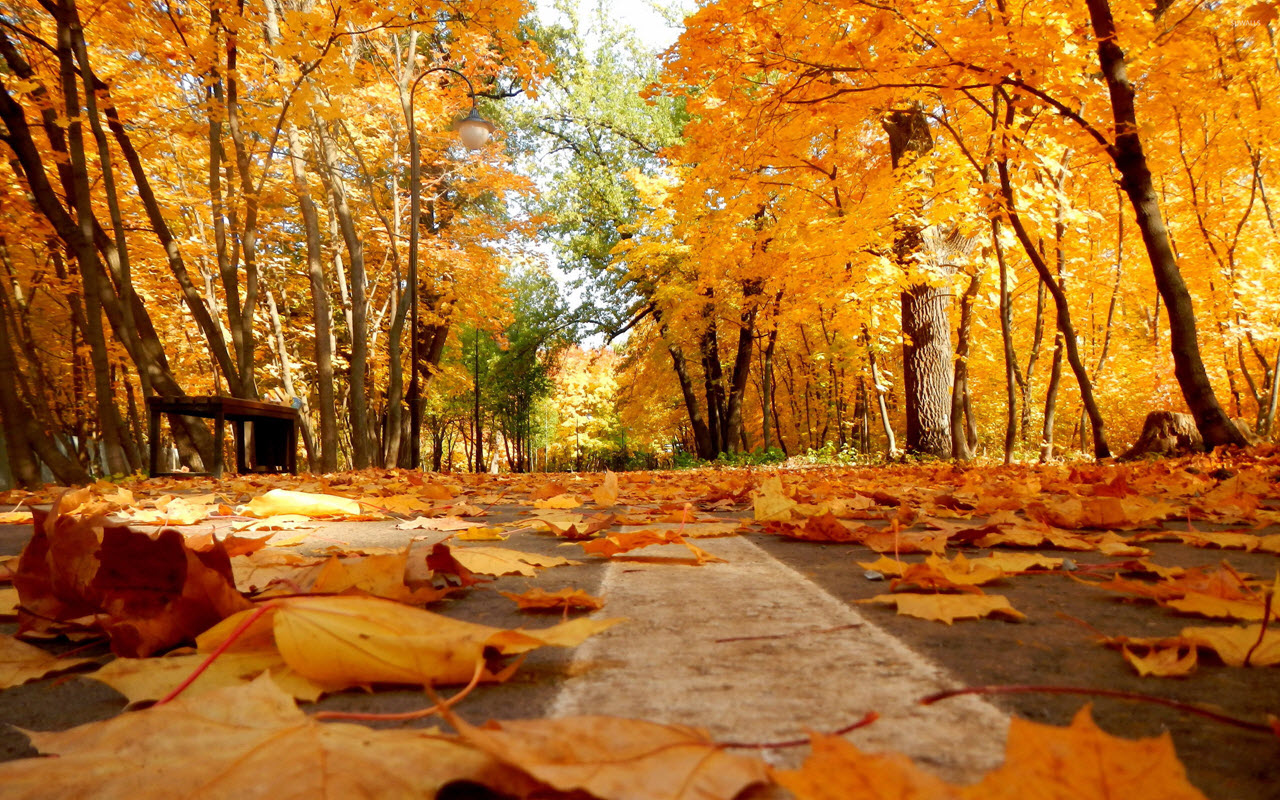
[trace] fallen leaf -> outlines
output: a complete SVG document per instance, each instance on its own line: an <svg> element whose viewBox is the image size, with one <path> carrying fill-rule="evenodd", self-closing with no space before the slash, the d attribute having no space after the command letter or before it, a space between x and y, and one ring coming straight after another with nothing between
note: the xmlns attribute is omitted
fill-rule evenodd
<svg viewBox="0 0 1280 800"><path fill-rule="evenodd" d="M1080 709L1068 728L1044 725L1016 718L1011 721L1004 765L989 774L978 784L963 790L963 796L972 800L1025 800L1029 797L1058 798L1074 800L1110 800L1115 797L1130 800L1207 800L1187 780L1185 770L1178 760L1169 734L1138 740L1127 740L1112 736L1101 730L1092 719L1089 706Z"/></svg>
<svg viewBox="0 0 1280 800"><path fill-rule="evenodd" d="M465 530L484 527L483 523L468 521L455 516L435 518L420 517L395 525L398 530L429 530L447 532Z"/></svg>
<svg viewBox="0 0 1280 800"><path fill-rule="evenodd" d="M365 516L365 512L357 501L350 498L335 495L311 493L280 489L271 489L262 495L252 499L242 510L246 515L263 518L281 515L299 515L310 518L337 518Z"/></svg>
<svg viewBox="0 0 1280 800"><path fill-rule="evenodd" d="M15 511L0 512L0 524L30 524L33 520L32 512L29 510Z"/></svg>
<svg viewBox="0 0 1280 800"><path fill-rule="evenodd" d="M483 546L468 546L466 547L451 547L450 551L455 559L472 573L497 576L510 575L535 576L538 568L571 565L579 563L562 557L540 555L511 549Z"/></svg>
<svg viewBox="0 0 1280 800"><path fill-rule="evenodd" d="M566 509L575 508L581 505L581 502L576 495L566 493L554 496L550 498L536 500L533 504L535 508L542 509Z"/></svg>
<svg viewBox="0 0 1280 800"><path fill-rule="evenodd" d="M1163 601L1161 605L1183 613L1218 619L1229 619L1245 621L1262 621L1264 614L1264 599L1260 597L1244 600L1226 599L1197 592L1189 592L1182 597ZM1280 620L1280 608L1272 608L1272 620Z"/></svg>
<svg viewBox="0 0 1280 800"><path fill-rule="evenodd" d="M981 618L995 616L1011 621L1022 621L1026 616L1013 608L1005 597L1000 595L971 595L895 593L878 596L857 602L895 605L899 614L951 624L955 619Z"/></svg>
<svg viewBox="0 0 1280 800"><path fill-rule="evenodd" d="M628 533L620 533L580 543L585 553L609 557L654 545L665 544L681 544L692 552L698 564L724 560L688 542L679 532L670 530L662 531L644 530Z"/></svg>
<svg viewBox="0 0 1280 800"><path fill-rule="evenodd" d="M595 488L592 493L593 499L596 504L601 507L611 507L617 504L617 500L619 492L618 479L617 475L611 471L606 471L605 476L600 486Z"/></svg>
<svg viewBox="0 0 1280 800"><path fill-rule="evenodd" d="M559 495L567 494L569 490L565 484L553 481L542 484L529 492L528 497L529 501L535 501L547 499Z"/></svg>
<svg viewBox="0 0 1280 800"><path fill-rule="evenodd" d="M34 646L9 636L0 636L0 689L7 689L51 674L68 670L84 664L95 662L95 658L61 658Z"/></svg>
<svg viewBox="0 0 1280 800"><path fill-rule="evenodd" d="M485 665L484 680L504 679L507 674L490 670L485 651L487 647L502 655L517 655L545 645L572 646L622 620L617 618L601 620L582 618L539 630L505 630L459 620L375 597L349 596L304 596L272 600L266 613L238 640L229 646L234 653L274 647L296 673L327 686L364 686L375 683L426 685L468 682L479 665ZM223 643L253 610L231 617L198 638L198 650L207 653Z"/></svg>
<svg viewBox="0 0 1280 800"><path fill-rule="evenodd" d="M1181 638L1198 646L1213 650L1229 666L1240 667L1245 665L1246 655L1249 659L1249 667L1265 667L1280 664L1280 630L1270 626L1264 633L1261 624L1238 627L1204 627L1186 628L1181 631Z"/></svg>
<svg viewBox="0 0 1280 800"><path fill-rule="evenodd" d="M492 722L484 727L475 727L451 716L450 720L464 741L561 792L583 792L603 800L732 800L750 786L767 782L767 771L763 761L734 755L720 748L701 730L683 726L599 716L585 716L554 719Z"/></svg>
<svg viewBox="0 0 1280 800"><path fill-rule="evenodd" d="M290 531L304 529L312 529L316 527L311 518L300 514L282 514L256 520L238 523L231 528L237 532L284 531Z"/></svg>
<svg viewBox="0 0 1280 800"><path fill-rule="evenodd" d="M103 525L100 520L84 520L54 511L47 516L38 511L34 534L24 550L14 580L22 601L19 631L48 630L53 622L91 616L111 638L112 651L121 656L144 656L190 639L227 616L251 605L234 587L230 562L219 541L200 553L189 549L182 533L170 527L150 536L122 526Z"/></svg>
<svg viewBox="0 0 1280 800"><path fill-rule="evenodd" d="M843 523L832 514L828 512L819 516L807 518L802 525L787 523L775 523L768 530L789 538L807 541L843 543L848 542L861 542L870 529L866 528L856 531Z"/></svg>
<svg viewBox="0 0 1280 800"><path fill-rule="evenodd" d="M219 689L193 696L182 696L171 703L58 732L24 732L40 752L57 758L22 759L0 763L0 783L11 800L46 800L51 797L165 798L191 796L301 798L324 797L434 797L445 784L462 781L484 785L501 794L528 797L537 786L527 778L480 751L426 731L376 730L353 724L316 722L300 711L292 699L264 677L248 685Z"/></svg>
<svg viewBox="0 0 1280 800"><path fill-rule="evenodd" d="M219 688L249 683L265 672L280 689L300 701L313 702L329 690L324 686L299 675L286 665L277 651L222 653L184 690L184 694L196 694ZM208 654L187 654L145 659L117 658L88 676L108 685L126 697L131 704L162 699L178 687L208 658Z"/></svg>
<svg viewBox="0 0 1280 800"><path fill-rule="evenodd" d="M1195 647L1174 647L1166 648L1151 648L1146 655L1137 655L1128 647L1123 647L1122 652L1125 659L1143 677L1187 677L1197 668L1197 651Z"/></svg>
<svg viewBox="0 0 1280 800"><path fill-rule="evenodd" d="M0 617L11 617L17 615L20 603L20 598L17 589L11 586L0 588Z"/></svg>
<svg viewBox="0 0 1280 800"><path fill-rule="evenodd" d="M811 752L799 770L770 770L770 774L778 784L792 793L797 800L948 800L959 800L959 790L919 768L906 756L898 753L882 754L866 754L842 737L811 735Z"/></svg>
<svg viewBox="0 0 1280 800"><path fill-rule="evenodd" d="M565 588L550 593L538 586L520 594L502 591L498 592L515 602L520 610L531 611L557 611L570 609L592 611L603 608L604 600L579 589Z"/></svg>
<svg viewBox="0 0 1280 800"><path fill-rule="evenodd" d="M758 521L787 521L791 519L791 513L798 503L786 494L779 476L775 475L763 480L753 498L754 518Z"/></svg>

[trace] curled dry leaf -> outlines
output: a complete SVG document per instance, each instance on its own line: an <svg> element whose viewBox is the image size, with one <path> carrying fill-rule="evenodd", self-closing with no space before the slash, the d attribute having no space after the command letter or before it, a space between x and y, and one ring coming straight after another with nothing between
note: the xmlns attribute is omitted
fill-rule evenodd
<svg viewBox="0 0 1280 800"><path fill-rule="evenodd" d="M610 507L616 505L619 493L618 476L613 471L606 471L604 478L599 486L592 490L592 496L595 503L601 507Z"/></svg>
<svg viewBox="0 0 1280 800"><path fill-rule="evenodd" d="M361 686L377 683L425 685L468 683L479 664L488 664L485 649L490 648L499 655L518 655L543 646L575 646L589 637L614 625L621 619L578 619L540 630L505 630L458 620L378 598L353 596L288 597L270 602L268 610L229 648L233 652L275 649L296 673L327 686ZM200 652L214 651L254 610L227 619L198 638ZM487 667L482 678L489 680L503 680L510 672L495 672Z"/></svg>
<svg viewBox="0 0 1280 800"><path fill-rule="evenodd" d="M768 781L764 762L735 755L720 748L701 729L600 716L571 717L558 719L492 722L483 728L449 717L464 741L562 792L582 791L602 800L732 800L748 787Z"/></svg>
<svg viewBox="0 0 1280 800"><path fill-rule="evenodd" d="M301 712L292 699L264 677L247 685L220 689L194 696L182 696L172 703L58 732L26 732L39 752L57 758L25 759L0 763L0 783L11 800L96 797L140 800L180 797L269 797L284 800L332 797L433 798L443 786L460 780L480 784L502 794L529 796L537 784L490 756L451 739L420 731L371 729L353 724L316 722Z"/></svg>
<svg viewBox="0 0 1280 800"><path fill-rule="evenodd" d="M23 604L19 630L48 630L54 622L90 617L110 636L113 652L125 656L144 656L191 639L226 616L251 606L233 584L230 561L219 541L200 553L190 549L180 531L168 528L152 535L54 512L47 516L39 511L33 537L24 550L14 580Z"/></svg>
<svg viewBox="0 0 1280 800"><path fill-rule="evenodd" d="M777 521L786 522L792 518L792 511L798 506L797 502L787 495L783 487L779 476L774 475L763 481L753 498L754 518L758 521Z"/></svg>

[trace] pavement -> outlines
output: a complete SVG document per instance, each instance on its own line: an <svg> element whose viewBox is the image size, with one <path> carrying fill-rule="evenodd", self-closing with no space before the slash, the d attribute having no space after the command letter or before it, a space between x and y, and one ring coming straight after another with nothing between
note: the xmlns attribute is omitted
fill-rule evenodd
<svg viewBox="0 0 1280 800"><path fill-rule="evenodd" d="M808 750L791 744L811 731L839 731L874 710L879 720L846 736L865 750L903 752L929 771L952 781L972 781L1001 762L1010 715L1063 726L1089 698L1049 694L960 697L926 706L918 700L937 691L971 685L1063 685L1142 692L1185 702L1208 702L1231 714L1255 719L1280 711L1280 686L1275 669L1234 669L1210 664L1186 681L1138 679L1117 654L1096 644L1096 634L1163 635L1186 623L1073 584L1067 575L1023 575L1000 589L1029 619L1019 624L987 620L943 624L898 616L890 609L856 603L888 590L856 563L879 557L866 547L785 540L754 525L740 535L696 539L697 545L721 560L698 565L682 545L659 545L610 559L583 555L580 547L526 526L516 528L501 547L573 558L576 564L539 570L536 577L502 576L431 608L440 613L494 626L537 628L557 623L558 617L519 612L498 590L578 588L606 599L601 615L628 619L571 650L545 648L534 652L507 683L480 686L454 709L468 721L603 714L701 726L721 742L760 743L759 754L774 766L797 766ZM1129 738L1171 733L1193 782L1213 800L1280 798L1280 738L1222 726L1162 706L1095 698L1093 713L1104 729ZM0 720L22 728L51 731L120 713L125 699L87 675L42 680L0 692ZM317 522L298 549L307 552L431 545L449 534L397 528L397 519L359 522ZM373 712L405 711L427 704L419 690L338 693L321 699L313 708ZM1267 576L1276 569L1274 555L1193 551L1181 545L1152 545L1163 564L1208 565L1225 558L1237 569ZM22 734L0 725L0 760L34 755ZM500 502L490 508L486 524L518 523L530 513L528 506ZM31 533L27 526L0 526L0 555L18 553ZM751 519L748 507L704 513L726 521ZM1081 565L1109 561L1103 554L1072 554ZM231 522L220 520L186 529L226 531ZM0 623L0 633L13 634L15 625Z"/></svg>

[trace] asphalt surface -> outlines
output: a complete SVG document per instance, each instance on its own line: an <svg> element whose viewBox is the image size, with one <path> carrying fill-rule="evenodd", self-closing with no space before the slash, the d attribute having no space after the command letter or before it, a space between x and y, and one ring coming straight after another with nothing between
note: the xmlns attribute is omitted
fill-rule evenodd
<svg viewBox="0 0 1280 800"><path fill-rule="evenodd" d="M838 730L873 710L882 720L850 737L864 748L904 751L928 769L952 780L970 780L999 763L1008 715L1065 726L1088 701L1104 730L1131 738L1171 733L1191 780L1213 800L1280 798L1280 738L1229 727L1158 705L1044 693L957 698L922 708L916 701L938 689L988 685L1052 685L1138 692L1185 702L1210 704L1231 715L1257 720L1280 713L1280 681L1276 669L1235 669L1209 663L1185 680L1138 678L1116 652L1096 644L1097 634L1171 635L1192 622L1076 584L1065 574L1023 575L994 588L1029 617L1026 622L964 621L950 626L901 616L884 607L856 603L888 590L885 583L868 579L857 561L873 561L879 555L861 546L801 542L768 535L755 526L740 536L696 540L697 544L726 562L695 565L684 547L666 544L610 560L581 554L580 548L539 532L519 530L498 546L577 559L579 564L540 570L536 577L500 577L432 607L437 612L493 626L537 628L555 623L559 617L520 612L496 590L579 588L606 598L601 616L626 616L630 620L572 650L535 650L508 683L480 686L454 710L472 722L598 712L705 726L721 741L773 743L804 737L808 730ZM52 731L118 714L126 704L122 697L87 674L42 680L0 692L0 721L22 728ZM446 535L396 529L395 521L319 523L299 549L401 547L416 537L427 544ZM1204 566L1224 560L1240 571L1268 577L1276 571L1276 556L1153 544L1157 560L1169 565ZM429 704L420 691L350 691L322 698L314 708L371 712L405 711ZM0 725L0 760L36 755L19 731ZM0 555L19 553L31 533L28 526L0 526ZM779 747L760 751L772 763L791 766L803 758L805 748ZM521 520L528 507L498 505L485 524ZM1111 560L1100 554L1070 553L1082 567ZM0 633L12 634L17 626L0 622Z"/></svg>

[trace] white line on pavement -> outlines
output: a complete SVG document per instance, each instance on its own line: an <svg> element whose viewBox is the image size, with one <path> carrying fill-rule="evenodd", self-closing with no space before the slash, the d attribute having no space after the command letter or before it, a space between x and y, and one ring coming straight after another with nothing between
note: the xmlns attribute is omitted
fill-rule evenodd
<svg viewBox="0 0 1280 800"><path fill-rule="evenodd" d="M553 705L551 715L604 714L704 727L719 741L769 742L803 737L809 731L834 731L876 710L880 720L847 736L863 750L903 752L940 777L955 781L973 780L1001 762L1009 717L982 699L961 696L926 708L915 702L923 696L958 685L945 671L863 617L854 609L741 536L697 542L729 563L712 563L701 567L621 560L610 563L603 581L607 616L627 616L629 621L591 639L576 649L570 674ZM778 766L797 766L808 748L765 751L765 759ZM644 555L678 558L689 551L677 545L645 549Z"/></svg>

